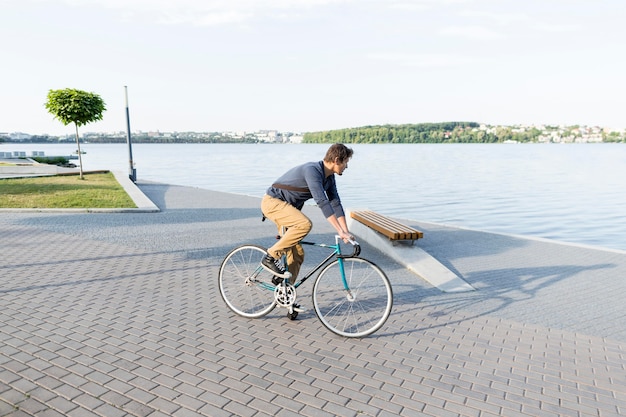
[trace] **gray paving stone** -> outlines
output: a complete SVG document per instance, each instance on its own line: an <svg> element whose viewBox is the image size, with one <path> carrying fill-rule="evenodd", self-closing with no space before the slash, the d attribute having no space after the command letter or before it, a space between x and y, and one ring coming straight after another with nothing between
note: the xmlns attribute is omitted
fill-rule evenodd
<svg viewBox="0 0 626 417"><path fill-rule="evenodd" d="M170 416L174 414L178 410L182 407L170 400L160 397L156 397L147 404L158 412L164 415Z"/></svg>
<svg viewBox="0 0 626 417"><path fill-rule="evenodd" d="M374 249L364 244L362 254L376 262L387 273L394 287L394 312L378 333L362 340L349 340L329 334L310 310L292 323L280 309L256 320L240 318L227 310L217 291L216 276L222 257L233 247L246 241L268 246L274 233L274 226L259 221L258 198L160 184L140 183L141 190L163 205L161 213L2 213L0 217L0 253L12 262L0 264L0 416L195 416L398 415L405 416L624 415L626 408L626 306L626 282L614 278L626 275L626 253L475 231L412 221L427 237L417 244L479 289L467 294L442 294ZM315 225L311 238L328 240L333 232L315 206L304 206ZM305 284L297 293L309 305L310 285ZM305 267L320 258L313 249L308 250Z"/></svg>

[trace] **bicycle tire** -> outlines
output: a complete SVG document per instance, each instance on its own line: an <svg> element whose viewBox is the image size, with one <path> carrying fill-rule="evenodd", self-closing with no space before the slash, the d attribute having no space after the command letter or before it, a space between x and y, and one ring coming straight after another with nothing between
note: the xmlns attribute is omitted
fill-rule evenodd
<svg viewBox="0 0 626 417"><path fill-rule="evenodd" d="M260 262L266 254L266 250L260 246L247 244L237 247L227 254L220 267L218 275L218 285L221 296L228 307L238 315L249 318L256 318L264 316L274 309L276 305L273 289L271 282L272 274L260 267Z"/></svg>
<svg viewBox="0 0 626 417"><path fill-rule="evenodd" d="M326 328L335 334L351 338L360 338L370 335L380 329L385 323L391 312L393 304L393 292L389 280L382 270L371 261L357 257L343 258L346 278L352 297L348 295L343 285L340 271L339 260L335 260L326 266L319 274L314 284L312 294L314 310L319 319Z"/></svg>

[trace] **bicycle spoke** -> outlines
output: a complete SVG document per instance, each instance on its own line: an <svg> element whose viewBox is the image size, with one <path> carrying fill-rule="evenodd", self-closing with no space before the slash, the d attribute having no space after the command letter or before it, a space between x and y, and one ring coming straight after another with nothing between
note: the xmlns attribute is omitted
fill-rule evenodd
<svg viewBox="0 0 626 417"><path fill-rule="evenodd" d="M260 261L265 254L265 249L255 245L244 245L233 250L226 256L220 268L218 276L218 284L221 296L229 308L239 315L252 318L260 317L270 312L276 306L272 290L273 287L268 284L271 280L271 275L260 268Z"/></svg>
<svg viewBox="0 0 626 417"><path fill-rule="evenodd" d="M321 271L315 283L313 291L313 302L316 313L323 324L332 332L347 337L363 337L373 333L383 325L391 311L393 299L391 286L386 276L375 264L360 258L347 258L343 260L346 281L351 295L344 288L339 261L334 261Z"/></svg>

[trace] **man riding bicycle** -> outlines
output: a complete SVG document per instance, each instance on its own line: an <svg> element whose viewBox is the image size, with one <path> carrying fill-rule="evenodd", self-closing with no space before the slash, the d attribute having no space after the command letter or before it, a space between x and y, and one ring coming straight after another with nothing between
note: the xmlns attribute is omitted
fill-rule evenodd
<svg viewBox="0 0 626 417"><path fill-rule="evenodd" d="M354 238L348 230L344 212L336 186L335 174L341 176L348 166L348 162L353 154L353 150L342 144L334 144L328 149L323 161L305 163L289 170L279 178L267 190L261 204L263 215L273 221L277 226L279 231L286 230L277 242L267 250L267 254L260 264L275 276L273 281L276 286L286 277L294 283L304 259L304 250L299 243L312 229L312 221L300 211L307 200L313 198L337 233L346 243ZM283 253L286 254L289 271L285 270L279 260Z"/></svg>

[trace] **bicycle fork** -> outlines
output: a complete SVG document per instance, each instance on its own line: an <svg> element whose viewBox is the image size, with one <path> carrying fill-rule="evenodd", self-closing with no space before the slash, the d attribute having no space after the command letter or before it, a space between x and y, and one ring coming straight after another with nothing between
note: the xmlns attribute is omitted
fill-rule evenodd
<svg viewBox="0 0 626 417"><path fill-rule="evenodd" d="M348 284L345 271L345 266L343 257L339 256L338 257L338 262L341 278L342 284L346 293L346 299L351 302L355 300L355 298Z"/></svg>

